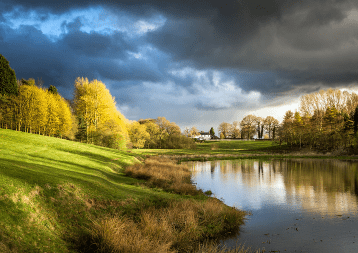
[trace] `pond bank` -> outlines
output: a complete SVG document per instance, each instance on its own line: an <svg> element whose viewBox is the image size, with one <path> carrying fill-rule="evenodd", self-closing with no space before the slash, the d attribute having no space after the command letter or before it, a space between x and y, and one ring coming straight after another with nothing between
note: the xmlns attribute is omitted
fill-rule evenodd
<svg viewBox="0 0 358 253"><path fill-rule="evenodd" d="M227 206L220 200L206 196L191 183L191 176L187 166L175 164L166 158L150 157L145 160L144 164L137 164L127 167L124 173L128 176L146 180L142 186L166 191L178 194L182 197L175 201L163 201L158 205L147 207L140 207L136 213L131 214L119 213L114 216L102 218L93 222L91 233L91 245L96 245L95 252L197 252L200 247L202 252L223 252L213 244L200 244L207 240L223 239L229 235L235 235L244 221L247 213L236 208ZM242 248L231 252L248 252L247 249Z"/></svg>
<svg viewBox="0 0 358 253"><path fill-rule="evenodd" d="M287 159L296 158L319 159L332 159L347 160L351 160L358 161L358 156L354 155L355 156L340 156L328 154L322 154L304 153L292 152L294 153L282 154L238 154L234 155L232 154L201 154L195 155L191 154L171 155L158 155L159 157L171 159L177 161L178 163L188 161L203 161L224 160L247 159L261 159L265 160L274 159Z"/></svg>

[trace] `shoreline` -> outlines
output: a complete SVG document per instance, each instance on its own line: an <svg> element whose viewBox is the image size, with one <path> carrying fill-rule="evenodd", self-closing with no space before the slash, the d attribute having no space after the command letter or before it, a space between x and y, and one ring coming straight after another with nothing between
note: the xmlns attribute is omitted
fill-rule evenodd
<svg viewBox="0 0 358 253"><path fill-rule="evenodd" d="M295 159L299 158L304 159L330 159L339 160L354 161L358 161L358 156L354 155L341 155L319 154L300 154L291 153L287 154L239 154L235 155L231 154L200 154L196 155L191 154L173 155L167 155L163 154L163 155L158 154L154 155L159 157L166 158L174 160L178 162L195 161L199 161L206 162L204 161L223 160L247 159L263 159L267 160L272 159Z"/></svg>

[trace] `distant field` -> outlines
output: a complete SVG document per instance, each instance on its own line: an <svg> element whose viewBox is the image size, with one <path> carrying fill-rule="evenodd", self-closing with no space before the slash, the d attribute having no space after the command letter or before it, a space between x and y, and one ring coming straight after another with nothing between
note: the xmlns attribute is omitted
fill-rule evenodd
<svg viewBox="0 0 358 253"><path fill-rule="evenodd" d="M194 155L207 154L214 155L229 154L233 155L244 154L261 154L274 153L287 149L286 145L281 145L281 147L278 143L271 141L249 141L233 140L231 141L209 141L202 143L197 143L197 149L134 149L131 151L137 154L150 155L162 154L163 155Z"/></svg>
<svg viewBox="0 0 358 253"><path fill-rule="evenodd" d="M124 176L122 172L125 167L139 161L131 153L81 143L9 130L0 129L0 252L76 252L71 245L79 240L92 219L113 213L115 209L133 202L154 201L158 199L167 199L178 198L178 195L167 193L163 191L146 188L137 184L142 181Z"/></svg>

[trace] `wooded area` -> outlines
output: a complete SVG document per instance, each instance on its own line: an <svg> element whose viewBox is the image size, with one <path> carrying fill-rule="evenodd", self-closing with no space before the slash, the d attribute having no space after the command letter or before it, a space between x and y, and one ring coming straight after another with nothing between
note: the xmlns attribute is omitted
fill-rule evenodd
<svg viewBox="0 0 358 253"><path fill-rule="evenodd" d="M43 88L41 80L37 82L33 79L23 80L16 80L15 72L11 69L7 60L0 54L0 124L2 128L75 140L118 149L135 148L195 148L194 136L201 135L196 127L186 128L182 134L179 126L163 117L155 119L142 119L138 121L129 121L117 110L115 99L102 81L94 80L90 81L86 78L77 78L74 83L74 101L67 101L59 95L56 88L52 85L47 89ZM244 117L241 122L235 121L231 124L226 122L221 123L218 128L218 132L221 139L270 139L285 142L294 147L306 147L324 150L343 149L357 149L358 113L358 96L355 92L342 91L338 89L330 89L304 95L300 99L300 108L297 112L287 111L281 124L272 116L262 118L251 114ZM212 138L216 138L213 126L209 132Z"/></svg>

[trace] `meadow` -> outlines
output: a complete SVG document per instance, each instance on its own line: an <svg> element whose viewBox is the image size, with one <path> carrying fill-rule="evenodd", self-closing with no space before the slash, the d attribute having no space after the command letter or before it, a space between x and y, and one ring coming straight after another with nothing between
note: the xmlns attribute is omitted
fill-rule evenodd
<svg viewBox="0 0 358 253"><path fill-rule="evenodd" d="M206 161L215 160L250 159L250 158L257 159L267 159L306 158L325 159L330 158L330 159L353 160L358 159L356 155L343 154L339 152L326 152L318 151L313 149L293 147L284 142L280 143L275 141L258 141L250 140L252 141L232 140L211 140L213 141L198 142L195 149L133 149L131 153L143 156L146 155L166 157L180 161Z"/></svg>
<svg viewBox="0 0 358 253"><path fill-rule="evenodd" d="M0 252L159 252L186 252L190 251L213 252L220 251L214 243L204 243L208 239L214 239L237 231L244 220L245 212L227 206L217 199L208 197L190 184L190 177L186 168L161 159L145 159L144 155L50 137L9 130L0 129L0 228ZM121 235L127 235L131 240L120 240ZM232 252L247 252L247 249L237 249ZM163 171L156 174L151 172L159 169ZM174 174L167 173L171 170Z"/></svg>
<svg viewBox="0 0 358 253"><path fill-rule="evenodd" d="M283 153L289 150L286 144L279 145L279 143L272 141L257 141L225 140L216 140L218 141L211 140L213 141L198 142L195 149L133 149L132 152L136 154L145 155L234 155L243 154L247 155L252 154L269 154L267 153L276 154Z"/></svg>

